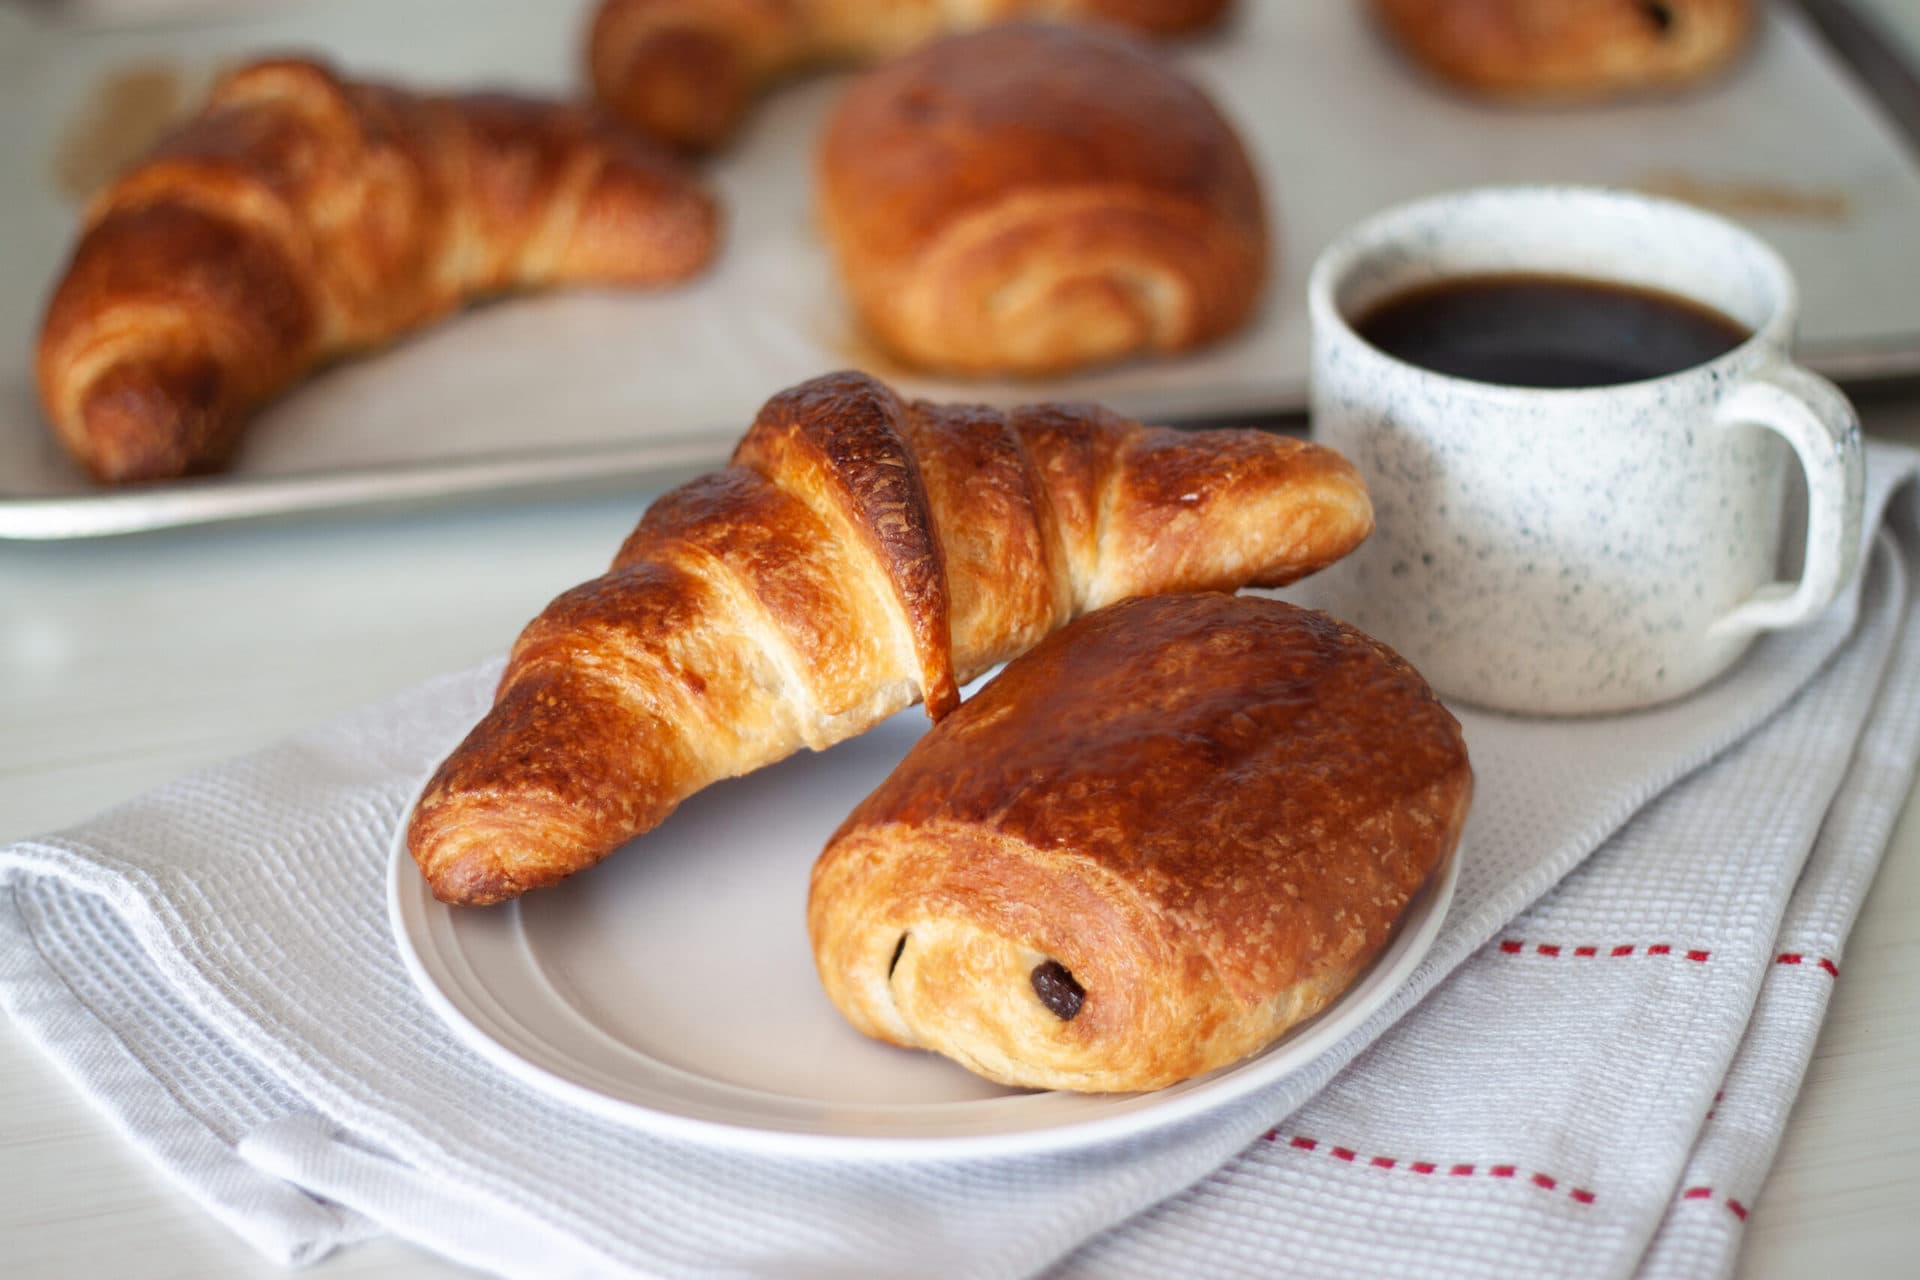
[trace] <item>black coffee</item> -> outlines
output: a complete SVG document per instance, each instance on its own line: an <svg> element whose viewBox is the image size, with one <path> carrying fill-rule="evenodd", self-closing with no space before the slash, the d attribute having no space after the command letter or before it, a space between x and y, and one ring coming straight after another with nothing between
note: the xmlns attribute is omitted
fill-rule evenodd
<svg viewBox="0 0 1920 1280"><path fill-rule="evenodd" d="M1490 274L1439 281L1391 296L1362 315L1353 326L1366 341L1391 355L1433 371L1483 382L1542 388L1598 387L1659 377L1706 362L1736 347L1751 335L1743 326L1708 306L1662 291L1567 276L1524 274Z"/></svg>

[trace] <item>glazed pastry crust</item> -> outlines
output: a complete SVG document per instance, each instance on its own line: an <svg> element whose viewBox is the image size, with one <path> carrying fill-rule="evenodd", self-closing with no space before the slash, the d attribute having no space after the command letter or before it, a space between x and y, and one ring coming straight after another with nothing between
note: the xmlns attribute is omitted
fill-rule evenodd
<svg viewBox="0 0 1920 1280"><path fill-rule="evenodd" d="M659 150L572 106L496 94L435 97L343 78L319 63L285 58L246 66L221 79L203 110L92 201L79 243L47 309L36 369L45 411L64 445L98 481L161 480L223 464L251 410L327 360L388 341L482 294L570 283L657 284L683 279L705 265L717 242L717 212L710 197Z"/></svg>
<svg viewBox="0 0 1920 1280"><path fill-rule="evenodd" d="M1088 1091L1150 1090L1226 1065L1266 1046L1344 991L1389 942L1411 899L1438 876L1458 844L1473 780L1460 727L1411 667L1378 642L1335 620L1270 599L1206 594L1133 599L1081 619L1019 659L928 733L834 835L813 871L808 920L821 978L831 999L862 1032L901 1045L930 1048L1006 1085ZM1085 991L1078 1013L1065 1020L1043 1004L1030 975L1045 960L1062 964Z"/></svg>
<svg viewBox="0 0 1920 1280"><path fill-rule="evenodd" d="M1729 61L1747 43L1753 23L1751 0L1373 0L1373 8L1388 31L1419 61L1446 80L1476 93L1520 99L1594 98L1683 85L1705 77Z"/></svg>
<svg viewBox="0 0 1920 1280"><path fill-rule="evenodd" d="M732 134L755 96L774 80L810 65L827 62L862 63L891 57L941 35L1025 17L1064 21L1102 21L1158 36L1181 35L1213 24L1232 0L604 0L593 17L587 41L587 67L597 100L636 130L686 151L704 151L720 145Z"/></svg>
<svg viewBox="0 0 1920 1280"><path fill-rule="evenodd" d="M453 903L494 903L578 871L659 822L693 791L808 748L823 749L922 698L936 719L956 706L958 685L1028 648L1078 614L1133 594L1287 583L1341 557L1371 531L1371 507L1355 470L1331 450L1257 431L1180 432L1143 426L1091 406L1037 406L1006 411L905 401L872 377L845 372L812 380L770 399L725 469L666 494L647 512L605 575L559 596L519 637L490 711L429 782L409 822L409 848L437 897Z"/></svg>
<svg viewBox="0 0 1920 1280"><path fill-rule="evenodd" d="M844 284L865 327L890 353L908 364L953 373L1042 375L1146 353L1175 353L1218 338L1245 323L1259 299L1269 266L1269 232L1260 186L1236 133L1205 95L1139 43L1119 33L1021 24L944 40L864 76L844 96L823 136L818 159L819 216Z"/></svg>

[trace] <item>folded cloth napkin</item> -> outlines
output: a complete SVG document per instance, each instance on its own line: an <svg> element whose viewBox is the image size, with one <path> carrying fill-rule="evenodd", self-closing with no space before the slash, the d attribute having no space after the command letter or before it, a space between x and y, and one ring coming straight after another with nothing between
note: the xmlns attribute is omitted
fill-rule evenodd
<svg viewBox="0 0 1920 1280"><path fill-rule="evenodd" d="M1634 715L1561 722L1463 714L1480 785L1455 898L1438 939L1408 984L1364 1025L1296 1074L1203 1116L1093 1147L1015 1157L854 1163L732 1152L646 1135L551 1100L491 1067L454 1039L411 988L387 931L383 892L387 851L416 781L486 705L493 670L464 673L135 801L65 834L0 850L0 1002L120 1127L209 1209L270 1256L296 1262L380 1230L502 1275L1078 1276L1431 1274L1697 1275L1728 1271L1809 1055L1845 937L1910 784L1920 743L1920 622L1908 576L1920 559L1920 453L1875 444L1869 453L1869 554L1859 583L1815 625L1762 640L1734 672L1685 701Z"/></svg>

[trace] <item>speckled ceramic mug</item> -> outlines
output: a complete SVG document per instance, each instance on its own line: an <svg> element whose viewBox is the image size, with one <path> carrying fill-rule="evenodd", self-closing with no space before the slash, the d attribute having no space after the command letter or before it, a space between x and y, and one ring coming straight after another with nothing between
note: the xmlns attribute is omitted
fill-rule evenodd
<svg viewBox="0 0 1920 1280"><path fill-rule="evenodd" d="M1836 388L1789 359L1798 303L1792 276L1774 250L1729 222L1678 203L1625 192L1565 187L1501 187L1441 196L1390 211L1361 224L1322 254L1311 275L1313 437L1353 460L1370 484L1378 528L1353 556L1317 578L1306 597L1399 649L1443 695L1492 708L1536 714L1599 713L1643 707L1690 692L1733 665L1760 631L1805 623L1827 606L1855 569L1862 512L1863 461L1857 416ZM1393 358L1360 338L1350 322L1376 303L1416 285L1487 273L1548 273L1664 290L1711 306L1752 332L1747 340L1720 357L1653 380L1567 390L1501 385L1448 376ZM1798 582L1776 581L1793 458L1805 472L1808 519Z"/></svg>

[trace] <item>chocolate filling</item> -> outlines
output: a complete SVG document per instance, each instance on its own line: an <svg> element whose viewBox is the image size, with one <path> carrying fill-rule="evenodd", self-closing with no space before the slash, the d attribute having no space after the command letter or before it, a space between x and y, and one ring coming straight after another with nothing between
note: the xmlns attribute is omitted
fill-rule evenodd
<svg viewBox="0 0 1920 1280"><path fill-rule="evenodd" d="M890 960L886 978L891 979L905 948L909 934L903 933L900 937Z"/></svg>
<svg viewBox="0 0 1920 1280"><path fill-rule="evenodd" d="M1042 1003L1061 1020L1072 1020L1080 1010L1084 997L1084 990L1068 970L1057 961L1049 959L1035 966L1030 975L1031 984Z"/></svg>
<svg viewBox="0 0 1920 1280"><path fill-rule="evenodd" d="M1668 34L1674 23L1674 14L1670 5L1662 0L1644 0L1640 7L1643 13L1661 35Z"/></svg>

